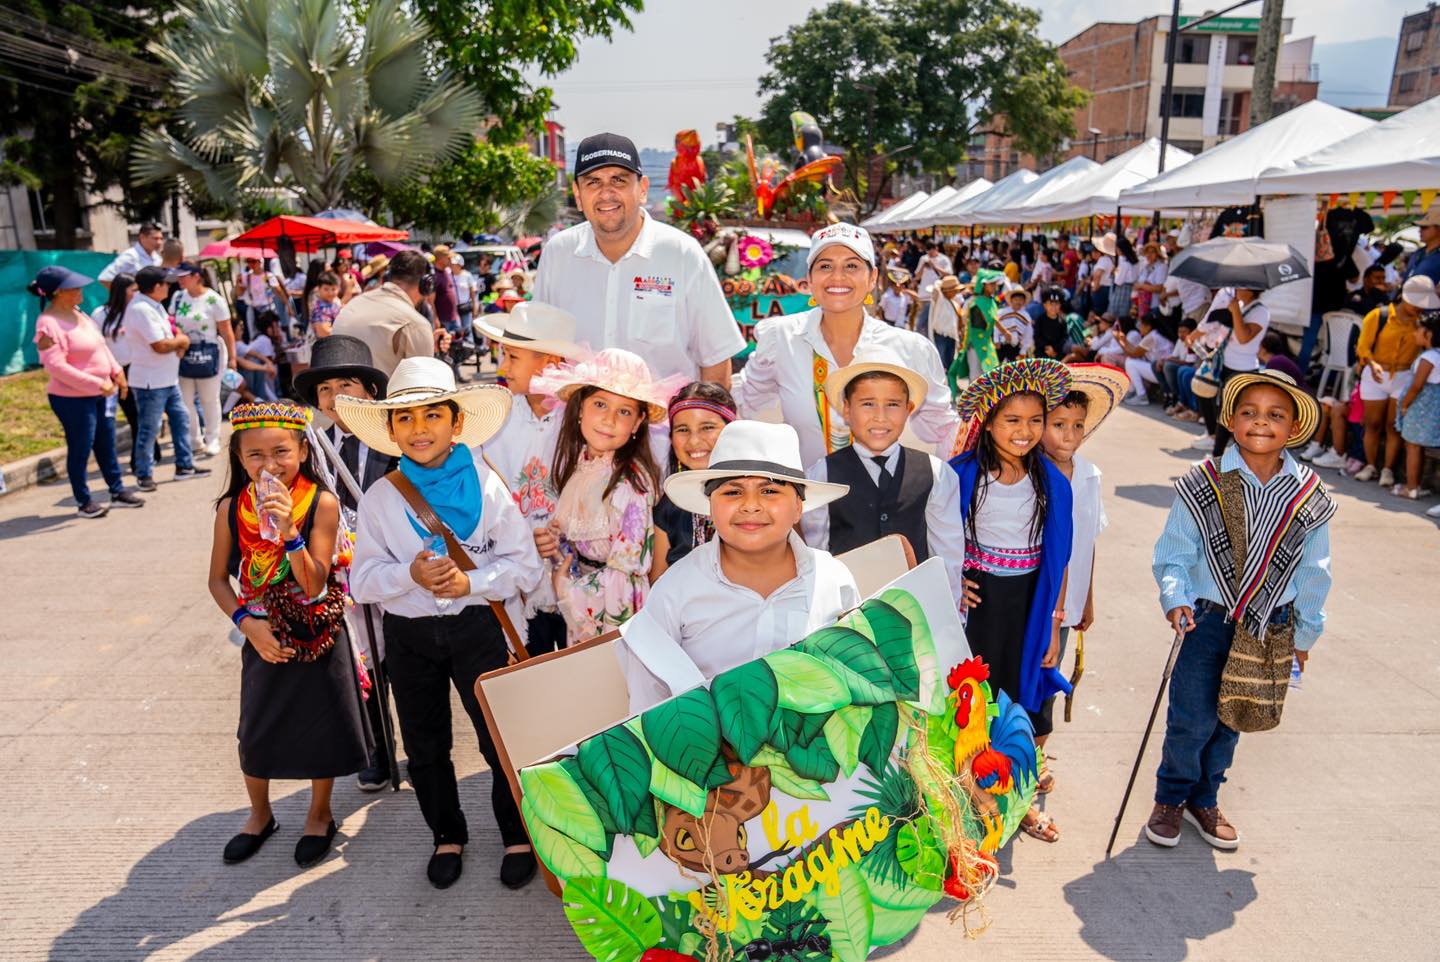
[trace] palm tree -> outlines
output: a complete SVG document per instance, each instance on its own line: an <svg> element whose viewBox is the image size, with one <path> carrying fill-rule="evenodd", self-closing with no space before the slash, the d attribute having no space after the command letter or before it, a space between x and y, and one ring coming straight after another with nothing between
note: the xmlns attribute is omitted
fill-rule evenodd
<svg viewBox="0 0 1440 962"><path fill-rule="evenodd" d="M340 13L355 6L330 0L192 0L178 9L174 28L154 51L169 68L180 108L169 130L150 130L132 154L131 173L138 184L178 177L222 203L238 207L243 201L278 194L290 196L303 211L316 212L342 204L346 179L363 166L387 186L403 183L458 155L471 142L484 116L481 98L439 66L427 51L428 28L406 16L399 0L369 0L362 25L343 20Z"/></svg>

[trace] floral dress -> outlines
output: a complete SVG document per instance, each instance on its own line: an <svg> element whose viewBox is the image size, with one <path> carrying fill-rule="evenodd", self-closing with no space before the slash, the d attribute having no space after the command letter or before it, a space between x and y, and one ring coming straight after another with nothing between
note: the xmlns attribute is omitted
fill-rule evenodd
<svg viewBox="0 0 1440 962"><path fill-rule="evenodd" d="M603 493L614 467L610 455L594 458L585 453L561 493L554 518L559 527L561 558L554 577L558 605L567 625L569 645L595 637L623 624L643 607L649 588L648 576L653 550L653 492L640 493L628 480L621 480L606 497Z"/></svg>

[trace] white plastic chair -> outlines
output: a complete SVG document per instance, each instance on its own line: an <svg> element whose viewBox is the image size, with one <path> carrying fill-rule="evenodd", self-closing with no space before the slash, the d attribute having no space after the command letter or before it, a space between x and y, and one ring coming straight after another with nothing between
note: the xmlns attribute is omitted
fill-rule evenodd
<svg viewBox="0 0 1440 962"><path fill-rule="evenodd" d="M1363 322L1358 315L1350 311L1333 311L1323 314L1326 334L1327 348L1324 363L1316 388L1316 396L1326 397L1325 385L1333 380L1337 387L1332 396L1343 402L1348 399L1354 374L1348 358L1349 334Z"/></svg>

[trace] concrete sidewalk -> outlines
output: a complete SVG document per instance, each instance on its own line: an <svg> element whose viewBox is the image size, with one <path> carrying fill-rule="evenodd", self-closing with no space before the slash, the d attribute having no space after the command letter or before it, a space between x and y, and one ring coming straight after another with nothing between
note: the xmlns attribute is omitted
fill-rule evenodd
<svg viewBox="0 0 1440 962"><path fill-rule="evenodd" d="M308 792L300 783L276 784L281 830L258 857L240 866L223 866L219 850L244 819L245 798L235 756L239 655L204 586L216 493L223 479L170 483L167 464L146 507L94 521L75 519L66 486L41 486L0 499L0 579L6 599L0 645L7 685L0 707L0 761L10 776L0 848L0 959L584 959L556 900L539 883L515 894L497 884L499 841L487 810L490 780L456 701L456 755L472 832L465 877L454 889L437 893L423 878L430 840L410 792L362 795L349 780L336 786L337 853L304 873L291 860ZM1243 738L1222 804L1245 838L1238 853L1214 853L1187 827L1179 849L1160 851L1141 839L1160 742L1153 741L1112 861L1102 852L1169 644L1149 571L1150 551L1171 500L1170 482L1194 456L1186 432L1149 412L1121 409L1086 451L1103 468L1110 526L1101 539L1097 582L1099 623L1088 634L1087 670L1070 726L1061 723L1052 744L1057 787L1047 804L1064 835L1054 846L1021 837L1004 855L1005 876L984 905L992 927L973 944L937 909L905 944L876 954L892 959L1291 959L1435 959L1438 845L1429 818L1440 783L1440 650L1435 527L1410 503L1350 481L1339 482L1329 630L1315 651L1303 690L1292 692L1280 730Z"/></svg>

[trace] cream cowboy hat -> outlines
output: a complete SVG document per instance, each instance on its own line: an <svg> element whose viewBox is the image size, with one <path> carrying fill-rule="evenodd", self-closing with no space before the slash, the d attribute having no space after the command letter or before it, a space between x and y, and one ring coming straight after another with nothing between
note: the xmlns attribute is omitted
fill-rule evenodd
<svg viewBox="0 0 1440 962"><path fill-rule="evenodd" d="M1090 238L1092 245L1103 254L1114 257L1117 249L1116 236L1114 232L1108 232L1101 236L1094 236Z"/></svg>
<svg viewBox="0 0 1440 962"><path fill-rule="evenodd" d="M522 301L511 308L510 312L480 316L473 323L475 330L483 336L505 345L576 360L585 358L589 353L574 341L576 322L575 316L564 310L547 303Z"/></svg>
<svg viewBox="0 0 1440 962"><path fill-rule="evenodd" d="M431 357L411 357L401 361L389 379L387 395L384 399L374 400L342 396L335 399L336 408L347 427L369 448L395 457L404 453L390 436L388 428L389 411L437 404L447 400L454 402L464 415L464 423L454 442L474 447L492 438L504 423L511 409L512 397L508 389L495 385L457 388L453 371L445 361Z"/></svg>
<svg viewBox="0 0 1440 962"><path fill-rule="evenodd" d="M609 348L579 362L548 366L543 373L531 379L531 393L552 395L564 403L582 387L591 386L644 403L647 407L650 423L664 423L667 418L667 408L670 398L692 378L684 375L677 375L657 380L642 357L623 349Z"/></svg>
<svg viewBox="0 0 1440 962"><path fill-rule="evenodd" d="M892 352L882 349L872 349L855 356L851 364L830 372L825 381L823 388L830 406L837 411L842 409L846 386L856 378L867 373L886 373L901 379L907 388L912 410L919 407L929 393L929 384L923 375L904 366L903 361Z"/></svg>
<svg viewBox="0 0 1440 962"><path fill-rule="evenodd" d="M1085 394L1088 399L1083 435L1088 438L1114 409L1129 391L1131 384L1129 376L1123 371L1110 365L1098 363L1076 363L1068 365L1071 375L1071 389Z"/></svg>
<svg viewBox="0 0 1440 962"><path fill-rule="evenodd" d="M387 269L391 258L381 253L370 258L360 272L363 278L368 280L377 274L381 274Z"/></svg>
<svg viewBox="0 0 1440 962"><path fill-rule="evenodd" d="M848 485L807 480L802 465L797 434L792 426L741 419L726 425L721 431L712 451L708 469L682 471L669 475L663 484L664 492L677 507L697 515L708 516L710 512L709 498L704 489L709 482L740 477L764 477L799 485L802 490L802 510L807 511L826 505L844 496L849 490Z"/></svg>
<svg viewBox="0 0 1440 962"><path fill-rule="evenodd" d="M1225 385L1221 401L1219 420L1222 425L1230 425L1241 392L1248 387L1258 384L1265 384L1281 389L1293 399L1297 414L1291 437L1285 447L1296 447L1306 445L1314 435L1320 421L1320 410L1317 401L1309 394L1298 386L1290 375L1271 369L1232 375Z"/></svg>

